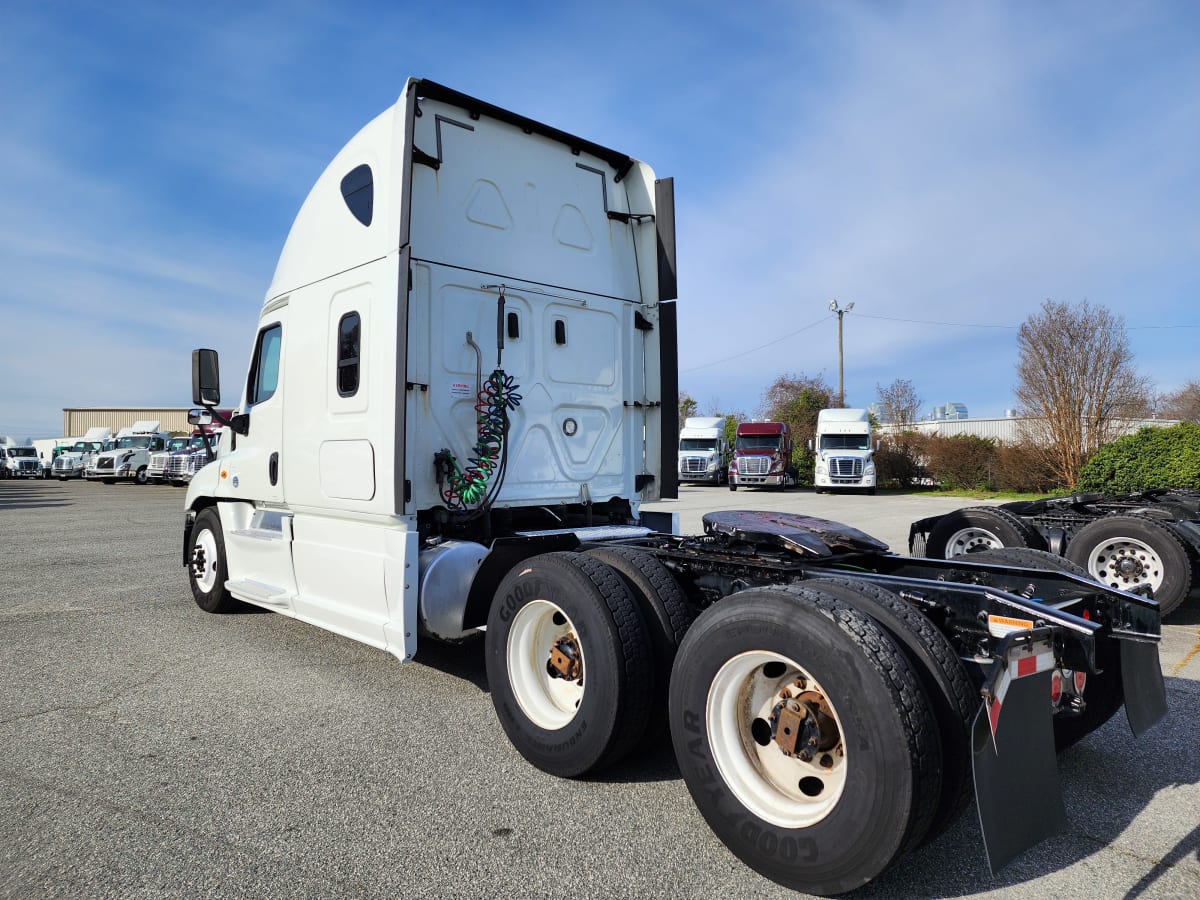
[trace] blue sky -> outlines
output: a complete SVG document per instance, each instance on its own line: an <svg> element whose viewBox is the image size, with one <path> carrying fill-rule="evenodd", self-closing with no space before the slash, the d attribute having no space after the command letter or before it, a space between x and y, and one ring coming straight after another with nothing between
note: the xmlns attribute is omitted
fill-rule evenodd
<svg viewBox="0 0 1200 900"><path fill-rule="evenodd" d="M159 3L10 0L0 17L0 435L57 437L64 406L189 404L191 348L217 347L229 396L242 381L257 314L288 228L313 180L347 139L396 99L408 74L427 77L635 156L676 180L681 300L680 384L708 411L755 413L765 388L781 373L837 376L836 325L828 300L856 304L845 318L846 401L865 406L893 378L912 379L927 408L959 400L975 415L999 415L1014 402L1016 327L1046 299L1099 303L1125 316L1138 368L1163 392L1200 375L1200 6L1193 3L906 3L802 2L416 3Z"/></svg>

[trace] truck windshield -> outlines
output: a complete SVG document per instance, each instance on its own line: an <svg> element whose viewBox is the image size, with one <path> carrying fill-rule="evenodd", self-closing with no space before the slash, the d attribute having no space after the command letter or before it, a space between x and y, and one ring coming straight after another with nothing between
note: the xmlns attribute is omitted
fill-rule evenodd
<svg viewBox="0 0 1200 900"><path fill-rule="evenodd" d="M864 451L870 449L870 437L866 434L828 434L820 436L820 450L859 450Z"/></svg>
<svg viewBox="0 0 1200 900"><path fill-rule="evenodd" d="M681 438L679 448L682 451L705 451L714 450L718 447L716 439L699 438Z"/></svg>
<svg viewBox="0 0 1200 900"><path fill-rule="evenodd" d="M119 439L116 449L143 449L149 447L151 438L147 435L142 436L129 436Z"/></svg>
<svg viewBox="0 0 1200 900"><path fill-rule="evenodd" d="M36 457L36 450L31 447L21 447L19 448L8 448L8 455L11 457Z"/></svg>
<svg viewBox="0 0 1200 900"><path fill-rule="evenodd" d="M741 450L778 450L780 443L780 435L738 435L736 441L736 449Z"/></svg>
<svg viewBox="0 0 1200 900"><path fill-rule="evenodd" d="M179 437L177 438L173 438L169 441L167 449L170 453L187 449L189 445L189 438Z"/></svg>

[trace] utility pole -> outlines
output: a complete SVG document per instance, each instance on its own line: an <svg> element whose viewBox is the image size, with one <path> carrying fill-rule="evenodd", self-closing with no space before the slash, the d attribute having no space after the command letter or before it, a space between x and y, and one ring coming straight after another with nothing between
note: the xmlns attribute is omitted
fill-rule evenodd
<svg viewBox="0 0 1200 900"><path fill-rule="evenodd" d="M839 308L837 300L833 299L829 303L830 311L836 313L838 320L838 401L840 407L844 407L844 365L843 342L843 315L853 309L854 303L850 302L843 308Z"/></svg>

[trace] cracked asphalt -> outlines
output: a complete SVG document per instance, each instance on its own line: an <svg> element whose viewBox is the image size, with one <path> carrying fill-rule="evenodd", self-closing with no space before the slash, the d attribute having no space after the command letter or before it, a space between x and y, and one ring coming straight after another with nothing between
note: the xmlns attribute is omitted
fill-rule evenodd
<svg viewBox="0 0 1200 900"><path fill-rule="evenodd" d="M560 781L531 768L510 748L493 714L479 646L423 645L413 663L272 613L208 616L194 607L180 561L183 490L169 487L0 480L0 897L196 897L795 897L744 867L713 837L693 807L666 745L593 780ZM1120 715L1059 759L1070 827L993 876L987 868L973 809L931 844L911 854L856 897L1200 897L1200 606L1194 599L1166 627L1162 652L1170 717L1137 743ZM676 509L687 528L702 507L789 509L840 520L876 534L901 551L910 519L938 511L899 497L841 497L685 488Z"/></svg>

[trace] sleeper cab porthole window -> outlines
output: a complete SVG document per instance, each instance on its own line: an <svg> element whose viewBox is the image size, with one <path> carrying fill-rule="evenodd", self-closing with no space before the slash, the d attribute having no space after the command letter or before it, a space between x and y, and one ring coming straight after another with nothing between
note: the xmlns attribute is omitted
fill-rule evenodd
<svg viewBox="0 0 1200 900"><path fill-rule="evenodd" d="M341 191L345 202L350 211L360 223L366 226L370 226L373 215L373 177L371 168L366 164L356 167L344 176L341 182Z"/></svg>

